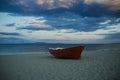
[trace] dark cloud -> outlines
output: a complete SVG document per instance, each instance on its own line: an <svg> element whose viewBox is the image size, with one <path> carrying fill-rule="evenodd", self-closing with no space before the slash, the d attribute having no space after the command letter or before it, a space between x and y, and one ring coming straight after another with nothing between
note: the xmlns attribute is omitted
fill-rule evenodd
<svg viewBox="0 0 120 80"><path fill-rule="evenodd" d="M105 27L108 26L115 25L120 23L120 19L116 18L106 17L83 17L75 13L71 12L66 12L64 13L60 14L62 15L58 14L53 14L49 16L47 15L45 15L41 16L45 18L43 19L35 19L39 22L39 20L42 21L40 20L45 20L45 22L44 23L37 23L33 22L29 23L29 26L21 27L17 28L17 30L29 30L33 31L46 30L61 29L72 29L76 31L83 31L88 32L95 31L99 29L109 29ZM49 26L53 27L54 28L49 28ZM34 24L39 24L39 26L37 25Z"/></svg>
<svg viewBox="0 0 120 80"><path fill-rule="evenodd" d="M96 3L86 4L85 5L84 0L74 0L77 2L72 3L72 0L68 1L70 0L66 0L61 2L59 0L55 0L54 3L54 4L48 1L40 0L45 2L42 4L38 3L37 4L37 0L28 0L30 1L24 0L2 0L0 4L0 10L1 12L5 11L3 12L8 12L19 13L23 15L37 15L46 14L46 15L58 13L62 13L66 11L68 11L76 13L84 17L85 16L94 17L107 16L111 16L120 17L120 10L118 9L114 9L114 11L109 9L111 6L106 6L109 4L102 4ZM119 7L114 7L116 8L120 7L118 6ZM59 5L56 5L57 4ZM52 5L54 6L51 6Z"/></svg>
<svg viewBox="0 0 120 80"><path fill-rule="evenodd" d="M25 26L27 27L17 28L17 30L22 30L22 29L35 31L42 30L40 28L36 28L31 26Z"/></svg>
<svg viewBox="0 0 120 80"><path fill-rule="evenodd" d="M12 24L7 24L4 26L10 27L15 26L15 23L10 23Z"/></svg>
<svg viewBox="0 0 120 80"><path fill-rule="evenodd" d="M23 10L22 6L18 6L11 4L15 1L13 0L1 0L0 5L0 12L6 12L19 13L23 14L24 13Z"/></svg>
<svg viewBox="0 0 120 80"><path fill-rule="evenodd" d="M26 27L17 28L17 30L29 30L33 31L46 30L50 30L52 29L42 28L31 26L24 26Z"/></svg>
<svg viewBox="0 0 120 80"><path fill-rule="evenodd" d="M6 9L7 7L8 9L8 5L9 7L12 0L1 0L0 5L0 9L1 11Z"/></svg>
<svg viewBox="0 0 120 80"><path fill-rule="evenodd" d="M0 32L0 35L4 35L15 36L21 36L21 34L17 33L12 33L4 32Z"/></svg>
<svg viewBox="0 0 120 80"><path fill-rule="evenodd" d="M120 23L120 6L116 6L116 2L113 3L113 5L110 3L105 3L105 4L97 2L93 2L88 4L88 2L86 3L84 2L85 0L74 0L75 2L71 5L72 4L68 2L73 0L61 0L64 3L60 3L59 4L60 0L53 0L55 2L53 3L49 2L52 0L39 0L44 2L44 4L41 3L43 2L37 2L38 0L1 0L0 5L0 12L10 12L9 15L10 16L18 16L22 15L29 16L35 16L39 17L40 16L44 17L44 19L35 19L37 20L36 22L26 23L30 26L21 25L17 24L19 25L19 27L15 27L17 31L18 30L28 30L32 32L33 31L46 30L63 29L67 30L67 29L71 30L70 29L72 30L65 33L73 33L78 31L89 32L95 31L100 29L105 30L110 29L108 28L112 25L116 25ZM116 30L115 34L102 34L102 33L99 35L104 35L106 36L105 40L110 40L111 38L111 42L113 38L115 40L118 39L118 40L120 39L119 35L120 35ZM18 42L22 42L26 41L24 39L14 38L0 38L0 41L3 42L14 42L12 41ZM18 33L14 33L0 32L0 35L4 36L5 35L12 36L17 37L15 36L20 36L22 35ZM12 23L11 24L7 24L4 26L8 27L11 27L16 25L17 23ZM51 40L51 42L54 42L54 40ZM90 1L94 1L96 0L89 0ZM44 21L42 23L42 20L46 20ZM118 0L113 0L116 1L120 1ZM96 1L101 1L102 0L99 0ZM59 42L58 40L55 42ZM25 27L20 27L23 26ZM70 37L65 37L68 38ZM50 40L45 40L48 41ZM115 42L114 40L113 42ZM41 21L38 21L39 20Z"/></svg>
<svg viewBox="0 0 120 80"><path fill-rule="evenodd" d="M100 18L94 17L83 17L77 14L70 12L66 12L64 13L60 14L62 15L56 14L54 14L50 16L46 16L46 17L44 16L46 20L46 21L45 23L54 27L53 30L54 28L59 29L73 29L77 31L86 31L84 32L96 31L97 29L101 29L106 27L107 26L115 24L118 24L119 22L119 20L117 20L117 18L112 19L114 18L104 17L98 17ZM107 22L108 21L110 22Z"/></svg>

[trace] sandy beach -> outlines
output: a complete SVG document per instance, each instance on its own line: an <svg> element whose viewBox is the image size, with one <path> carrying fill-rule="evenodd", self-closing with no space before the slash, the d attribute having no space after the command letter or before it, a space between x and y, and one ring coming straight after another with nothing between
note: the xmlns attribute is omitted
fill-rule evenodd
<svg viewBox="0 0 120 80"><path fill-rule="evenodd" d="M44 55L36 54L17 55L1 55L0 58L0 80L119 80L120 78L120 52L118 51L115 52L115 51L106 50L102 51L96 50L98 51L85 51L82 53L82 57L80 60L64 59L57 59L55 58L51 55L49 53Z"/></svg>

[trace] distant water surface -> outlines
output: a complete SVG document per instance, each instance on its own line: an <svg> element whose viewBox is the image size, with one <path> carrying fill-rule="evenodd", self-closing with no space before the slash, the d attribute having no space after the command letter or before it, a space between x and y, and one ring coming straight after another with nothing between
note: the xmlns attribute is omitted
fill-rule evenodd
<svg viewBox="0 0 120 80"><path fill-rule="evenodd" d="M48 48L52 48L59 47L65 48L77 46L81 45L85 46L84 52L85 51L96 51L97 50L104 51L108 50L113 51L120 51L120 44L1 44L0 47L0 55L9 55L24 54L47 54L48 52Z"/></svg>

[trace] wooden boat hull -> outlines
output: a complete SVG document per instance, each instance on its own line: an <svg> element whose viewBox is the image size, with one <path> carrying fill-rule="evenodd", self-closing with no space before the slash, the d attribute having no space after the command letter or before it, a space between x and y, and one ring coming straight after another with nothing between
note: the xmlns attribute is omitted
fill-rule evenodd
<svg viewBox="0 0 120 80"><path fill-rule="evenodd" d="M76 46L78 47L67 48L59 50L57 50L49 49L49 51L54 57L58 58L71 59L80 59L81 58L81 54L84 48L84 46Z"/></svg>

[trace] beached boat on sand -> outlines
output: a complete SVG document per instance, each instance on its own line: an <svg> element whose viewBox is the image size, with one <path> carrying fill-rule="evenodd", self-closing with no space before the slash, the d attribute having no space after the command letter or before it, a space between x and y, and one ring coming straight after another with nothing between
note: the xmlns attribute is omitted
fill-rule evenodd
<svg viewBox="0 0 120 80"><path fill-rule="evenodd" d="M61 49L63 48L49 48L49 51L54 57L58 58L71 59L80 59L81 58L81 54L84 48L84 46L76 46L78 47L65 48Z"/></svg>

